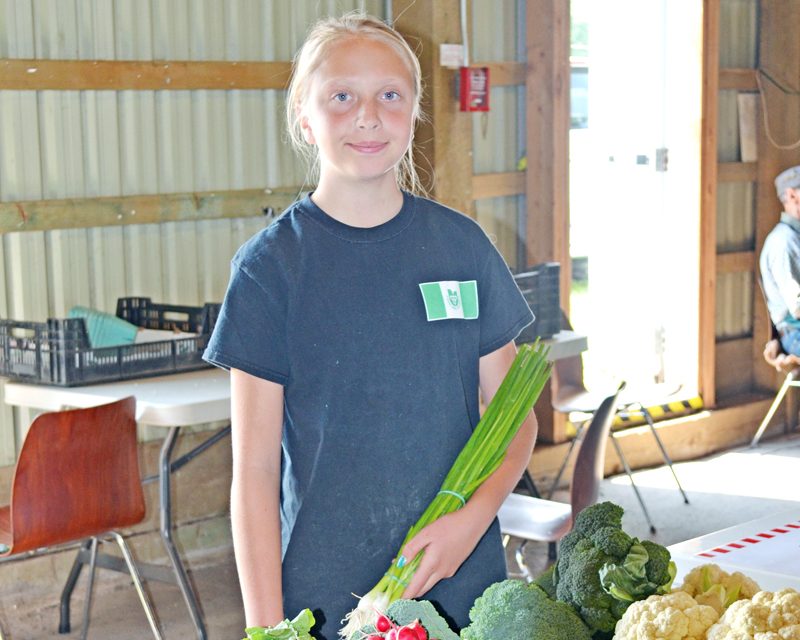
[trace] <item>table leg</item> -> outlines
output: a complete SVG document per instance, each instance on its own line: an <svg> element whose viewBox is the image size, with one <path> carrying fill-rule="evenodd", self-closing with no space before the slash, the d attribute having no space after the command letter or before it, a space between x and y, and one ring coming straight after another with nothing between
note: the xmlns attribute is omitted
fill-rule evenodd
<svg viewBox="0 0 800 640"><path fill-rule="evenodd" d="M178 434L179 427L171 427L161 447L159 462L160 518L160 533L174 571L176 579L192 618L199 640L207 640L207 635L195 593L186 573L184 566L175 546L172 535L171 494L171 458Z"/></svg>

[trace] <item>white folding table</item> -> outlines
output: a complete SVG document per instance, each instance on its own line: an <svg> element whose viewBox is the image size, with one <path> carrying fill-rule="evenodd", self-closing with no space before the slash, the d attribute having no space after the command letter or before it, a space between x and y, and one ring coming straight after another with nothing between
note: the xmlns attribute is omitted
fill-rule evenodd
<svg viewBox="0 0 800 640"><path fill-rule="evenodd" d="M173 461L172 454L180 428L205 423L230 420L230 385L228 372L216 367L191 372L77 387L63 387L7 382L5 386L5 402L10 405L48 411L95 406L130 396L136 397L136 421L144 424L168 429L160 451L158 476L146 477L143 482L159 480L159 497L160 533L172 567L172 573L154 565L142 565L142 574L148 578L178 583L200 640L206 640L207 635L196 597L172 538L172 524L170 481L171 474L190 460L230 433L230 425L219 430L192 450ZM62 594L60 632L69 632L69 599L84 563L88 563L88 549L83 549L78 555ZM108 556L98 560L98 566L117 570L115 559Z"/></svg>
<svg viewBox="0 0 800 640"><path fill-rule="evenodd" d="M800 504L794 507L763 517L688 540L668 547L679 570L674 585L681 585L684 577L692 568L702 564L713 563L730 573L738 571L756 581L763 590L773 591L789 587L800 590Z"/></svg>

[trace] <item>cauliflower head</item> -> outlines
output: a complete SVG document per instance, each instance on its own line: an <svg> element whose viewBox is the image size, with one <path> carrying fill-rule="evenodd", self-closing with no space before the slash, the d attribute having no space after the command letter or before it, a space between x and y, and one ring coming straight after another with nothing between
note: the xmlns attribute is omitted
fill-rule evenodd
<svg viewBox="0 0 800 640"><path fill-rule="evenodd" d="M714 607L720 615L735 601L744 599L748 600L761 590L760 586L750 578L739 572L728 573L715 564L709 563L695 567L685 576L683 584L680 589L695 598L698 603Z"/></svg>
<svg viewBox="0 0 800 640"><path fill-rule="evenodd" d="M707 636L708 640L800 640L800 594L796 590L787 588L775 592L761 591L755 594L751 600L739 600L730 605L718 622L709 629Z"/></svg>
<svg viewBox="0 0 800 640"><path fill-rule="evenodd" d="M631 604L616 625L614 640L705 640L707 630L718 620L719 615L712 607L698 603L691 595L682 591L675 591L668 594L650 596L644 600L637 601Z"/></svg>

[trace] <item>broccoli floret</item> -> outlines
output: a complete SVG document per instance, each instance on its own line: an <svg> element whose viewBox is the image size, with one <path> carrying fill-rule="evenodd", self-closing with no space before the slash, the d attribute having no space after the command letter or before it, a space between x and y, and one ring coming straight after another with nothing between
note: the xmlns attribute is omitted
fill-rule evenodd
<svg viewBox="0 0 800 640"><path fill-rule="evenodd" d="M629 551L634 539L621 529L610 527L604 527L597 530L588 536L592 543L604 553L610 556L617 557L624 557Z"/></svg>
<svg viewBox="0 0 800 640"><path fill-rule="evenodd" d="M412 600L400 599L391 603L387 610L386 615L398 625L404 626L418 620L428 633L428 637L440 640L459 640L459 636L451 630L447 623L437 611L431 602L424 600Z"/></svg>
<svg viewBox="0 0 800 640"><path fill-rule="evenodd" d="M461 631L461 640L590 640L591 634L588 628L575 613L569 605L549 598L543 589L534 583L529 585L517 580L505 580L489 586L475 602L470 612L471 624Z"/></svg>
<svg viewBox="0 0 800 640"><path fill-rule="evenodd" d="M624 511L619 505L606 501L607 502L598 503L585 508L576 516L572 532L576 532L585 537L591 536L596 530L603 528L610 527L621 530Z"/></svg>
<svg viewBox="0 0 800 640"><path fill-rule="evenodd" d="M646 574L649 581L659 584L662 584L668 581L671 583L674 576L670 574L671 555L667 549L663 546L648 540L644 540L640 543L645 548L649 556L646 566Z"/></svg>
<svg viewBox="0 0 800 640"><path fill-rule="evenodd" d="M583 509L576 517L570 532L565 535L559 543L559 558L566 555L570 555L574 546L582 539L590 537L596 532L603 529L621 530L622 517L624 512L621 507L611 502L606 501L592 505ZM556 583L558 579L558 567L556 567Z"/></svg>

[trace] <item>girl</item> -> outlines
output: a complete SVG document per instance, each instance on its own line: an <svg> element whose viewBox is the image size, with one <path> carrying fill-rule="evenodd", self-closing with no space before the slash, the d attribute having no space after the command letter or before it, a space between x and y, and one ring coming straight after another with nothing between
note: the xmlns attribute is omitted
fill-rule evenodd
<svg viewBox="0 0 800 640"><path fill-rule="evenodd" d="M293 141L311 151L319 170L317 188L242 246L233 259L231 282L205 358L232 371L233 475L231 510L234 545L248 626L269 626L309 606L319 622L314 637L333 640L344 617L387 570L406 532L430 502L479 418L478 389L489 402L515 356L514 339L532 316L499 253L478 226L466 216L407 192L418 184L411 160L413 131L420 116L421 83L419 62L401 35L377 19L353 14L317 23L297 56L288 96L287 115ZM422 550L425 557L403 597L430 599L457 628L468 625L468 609L486 586L505 577L505 559L495 514L529 461L537 429L532 414L519 432L504 462L463 508L422 530L401 552L409 560Z"/></svg>

